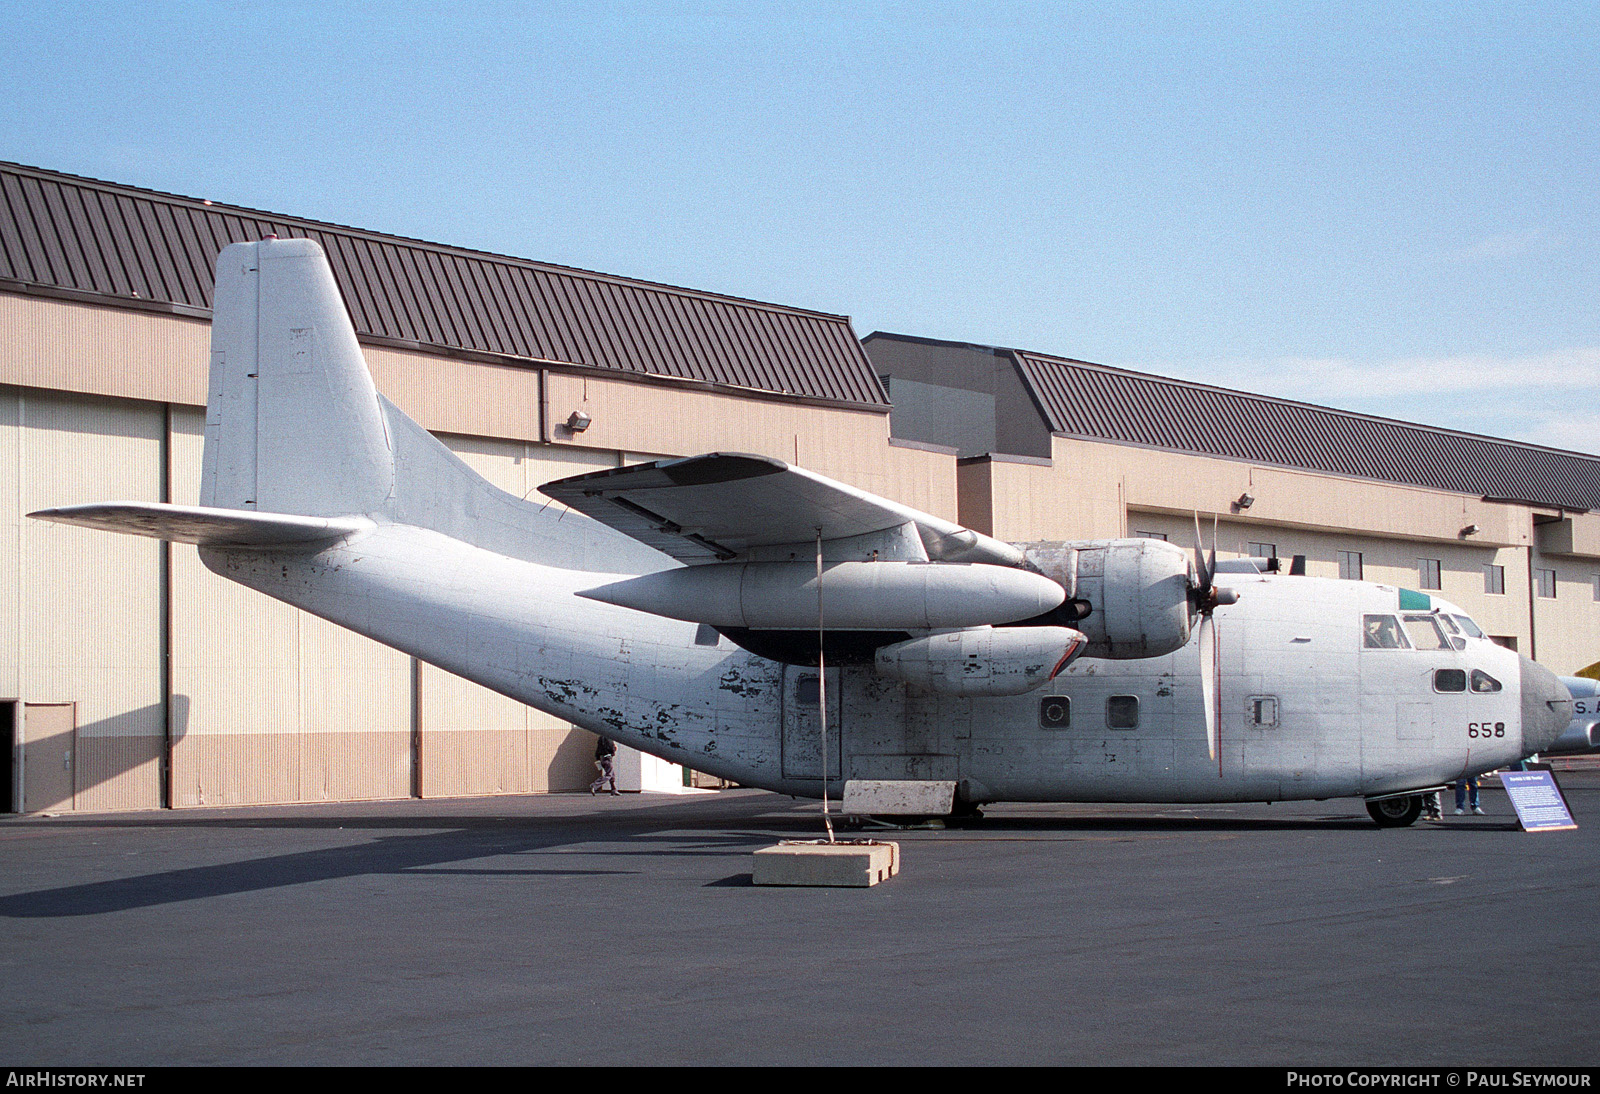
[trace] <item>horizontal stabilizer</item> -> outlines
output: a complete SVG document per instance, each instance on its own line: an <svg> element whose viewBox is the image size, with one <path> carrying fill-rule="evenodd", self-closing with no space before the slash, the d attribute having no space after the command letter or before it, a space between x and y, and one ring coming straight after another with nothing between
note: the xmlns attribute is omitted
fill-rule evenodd
<svg viewBox="0 0 1600 1094"><path fill-rule="evenodd" d="M311 547L326 544L372 529L375 523L361 516L305 517L209 507L133 502L109 502L62 507L33 512L30 517L57 522L202 546L259 549Z"/></svg>

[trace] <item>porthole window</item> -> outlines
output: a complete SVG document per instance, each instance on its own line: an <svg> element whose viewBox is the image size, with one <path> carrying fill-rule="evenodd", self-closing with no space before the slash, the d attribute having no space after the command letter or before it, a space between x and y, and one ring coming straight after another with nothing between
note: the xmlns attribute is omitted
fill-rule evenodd
<svg viewBox="0 0 1600 1094"><path fill-rule="evenodd" d="M1503 690L1500 682L1483 671L1474 669L1471 674L1471 690L1475 693L1494 693Z"/></svg>
<svg viewBox="0 0 1600 1094"><path fill-rule="evenodd" d="M805 675L797 677L796 684L796 702L799 707L818 707L820 694L819 676L813 675Z"/></svg>
<svg viewBox="0 0 1600 1094"><path fill-rule="evenodd" d="M1051 729L1067 728L1070 724L1070 698L1065 696L1048 696L1041 699L1040 706L1039 723L1042 728Z"/></svg>
<svg viewBox="0 0 1600 1094"><path fill-rule="evenodd" d="M1278 705L1278 698L1271 696L1253 696L1248 701L1248 716L1253 726L1258 727L1275 727L1279 724Z"/></svg>
<svg viewBox="0 0 1600 1094"><path fill-rule="evenodd" d="M1113 729L1130 729L1137 728L1139 723L1139 700L1136 695L1110 696L1107 701L1107 726Z"/></svg>
<svg viewBox="0 0 1600 1094"><path fill-rule="evenodd" d="M1454 693L1465 692L1467 685L1466 670L1456 669L1441 669L1434 672L1433 686L1435 691L1443 693Z"/></svg>

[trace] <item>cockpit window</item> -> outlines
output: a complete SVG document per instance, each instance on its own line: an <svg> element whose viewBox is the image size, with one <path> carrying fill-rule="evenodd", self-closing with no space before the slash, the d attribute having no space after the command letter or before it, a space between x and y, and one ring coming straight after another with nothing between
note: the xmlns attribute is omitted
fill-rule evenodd
<svg viewBox="0 0 1600 1094"><path fill-rule="evenodd" d="M1458 623L1463 631L1471 637L1481 639L1485 637L1484 633L1470 618L1463 615L1456 615L1451 617Z"/></svg>
<svg viewBox="0 0 1600 1094"><path fill-rule="evenodd" d="M1450 636L1449 640L1453 648L1457 650L1463 650L1466 646L1465 638L1461 637L1462 632L1451 616L1437 612L1434 616L1435 621L1439 623Z"/></svg>
<svg viewBox="0 0 1600 1094"><path fill-rule="evenodd" d="M1382 649L1403 649L1407 647L1398 619L1389 615L1365 615L1363 625L1363 644L1365 648Z"/></svg>
<svg viewBox="0 0 1600 1094"><path fill-rule="evenodd" d="M1459 669L1441 669L1434 672L1434 689L1439 692L1465 692L1467 685L1467 675L1465 670Z"/></svg>
<svg viewBox="0 0 1600 1094"><path fill-rule="evenodd" d="M1474 669L1471 674L1471 690L1475 693L1494 693L1503 690L1500 682L1483 671Z"/></svg>
<svg viewBox="0 0 1600 1094"><path fill-rule="evenodd" d="M1405 627L1414 647L1419 650L1453 649L1452 645L1432 617L1428 615L1408 614L1404 617Z"/></svg>

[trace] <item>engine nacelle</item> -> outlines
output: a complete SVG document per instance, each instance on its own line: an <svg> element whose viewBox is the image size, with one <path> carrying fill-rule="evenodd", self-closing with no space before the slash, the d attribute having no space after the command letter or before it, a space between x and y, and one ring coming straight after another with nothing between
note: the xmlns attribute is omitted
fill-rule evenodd
<svg viewBox="0 0 1600 1094"><path fill-rule="evenodd" d="M835 630L900 631L967 627L1029 619L1063 604L1064 591L1049 579L1024 569L984 564L889 561L850 561L828 564L823 575L826 627ZM583 597L668 617L724 628L769 629L816 629L819 606L816 571L812 563L768 563L712 564L669 569L579 592Z"/></svg>
<svg viewBox="0 0 1600 1094"><path fill-rule="evenodd" d="M1183 648L1189 641L1193 617L1189 594L1193 581L1189 552L1164 541L1145 538L1075 543L1037 543L1024 547L1026 559L1043 573L1063 586L1070 601L1080 605L1072 623L1089 641L1083 656L1113 659L1130 659L1160 656ZM1088 615L1080 614L1087 605Z"/></svg>
<svg viewBox="0 0 1600 1094"><path fill-rule="evenodd" d="M879 648L874 658L878 673L939 693L960 696L999 696L1023 694L1047 683L1087 645L1083 633L1064 627L979 627L933 634Z"/></svg>

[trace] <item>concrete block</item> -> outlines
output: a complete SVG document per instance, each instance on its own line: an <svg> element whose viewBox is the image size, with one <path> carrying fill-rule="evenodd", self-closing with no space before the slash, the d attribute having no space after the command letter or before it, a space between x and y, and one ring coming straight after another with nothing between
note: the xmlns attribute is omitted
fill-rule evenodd
<svg viewBox="0 0 1600 1094"><path fill-rule="evenodd" d="M898 843L873 841L826 843L784 841L777 846L764 848L753 853L753 885L870 887L898 873L899 863Z"/></svg>
<svg viewBox="0 0 1600 1094"><path fill-rule="evenodd" d="M942 816L952 813L956 785L953 781L883 780L848 780L845 785L843 811L848 815Z"/></svg>

